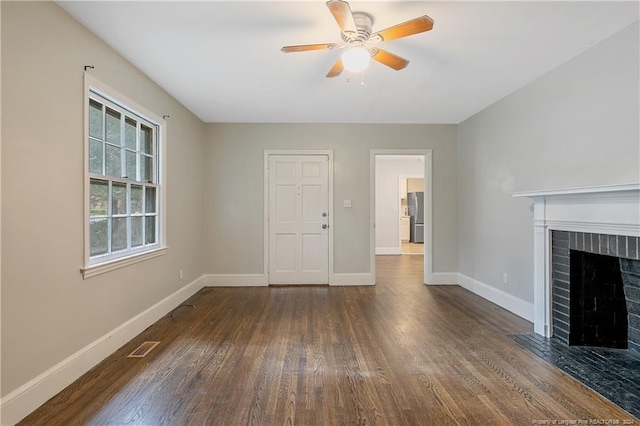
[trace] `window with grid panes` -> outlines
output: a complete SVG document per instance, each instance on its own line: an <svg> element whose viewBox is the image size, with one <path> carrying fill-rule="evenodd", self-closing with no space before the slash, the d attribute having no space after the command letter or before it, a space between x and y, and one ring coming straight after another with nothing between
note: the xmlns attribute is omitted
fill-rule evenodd
<svg viewBox="0 0 640 426"><path fill-rule="evenodd" d="M159 126L122 105L89 90L88 130L88 177L89 183L88 266L111 261L160 248L160 197Z"/></svg>

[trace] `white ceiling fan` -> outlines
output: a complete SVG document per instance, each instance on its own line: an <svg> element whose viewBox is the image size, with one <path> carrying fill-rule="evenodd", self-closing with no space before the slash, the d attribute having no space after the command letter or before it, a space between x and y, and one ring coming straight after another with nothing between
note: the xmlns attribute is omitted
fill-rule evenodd
<svg viewBox="0 0 640 426"><path fill-rule="evenodd" d="M372 34L373 17L366 12L352 12L348 2L341 0L330 0L325 3L341 29L341 37L345 44L331 43L285 46L280 49L286 53L316 50L348 48L339 58L325 77L329 78L336 77L340 75L344 69L353 72L362 72L369 64L370 58L395 70L400 70L406 67L410 61L375 46L375 44L408 36L431 30L434 24L433 19L426 15L404 22Z"/></svg>

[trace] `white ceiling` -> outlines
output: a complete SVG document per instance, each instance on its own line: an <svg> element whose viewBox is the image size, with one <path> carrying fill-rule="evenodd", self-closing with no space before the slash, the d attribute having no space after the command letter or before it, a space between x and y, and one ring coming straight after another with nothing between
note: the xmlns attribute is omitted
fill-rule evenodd
<svg viewBox="0 0 640 426"><path fill-rule="evenodd" d="M427 13L436 22L432 31L380 44L382 48L410 60L407 68L397 72L374 61L365 75L366 88L361 87L358 75L348 82L345 74L331 80L324 77L341 52L327 50L285 54L279 50L283 45L340 42L340 32L324 1L210 1L190 2L72 1L57 3L203 120L209 122L360 123L458 123L582 52L591 46L638 20L639 2L580 1L566 2L468 2L446 1L439 2L399 1L349 2L353 11L366 11L374 17L374 32Z"/></svg>

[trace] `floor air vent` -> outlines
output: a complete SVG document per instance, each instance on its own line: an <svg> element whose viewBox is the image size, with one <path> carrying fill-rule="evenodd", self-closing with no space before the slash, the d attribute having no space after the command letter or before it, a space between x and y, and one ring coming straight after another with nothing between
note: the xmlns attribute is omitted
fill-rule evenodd
<svg viewBox="0 0 640 426"><path fill-rule="evenodd" d="M161 343L160 341L147 341L143 343L131 353L126 357L131 358L142 358L149 354L157 345Z"/></svg>

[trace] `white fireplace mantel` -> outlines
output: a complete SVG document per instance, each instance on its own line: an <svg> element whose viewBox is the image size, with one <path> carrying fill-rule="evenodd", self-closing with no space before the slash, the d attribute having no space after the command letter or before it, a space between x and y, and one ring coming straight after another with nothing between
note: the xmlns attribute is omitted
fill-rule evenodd
<svg viewBox="0 0 640 426"><path fill-rule="evenodd" d="M550 231L557 230L615 235L640 236L640 183L559 189L539 191L515 192L512 197L525 197L533 200L534 252L534 332L547 337L551 337L551 302Z"/></svg>

